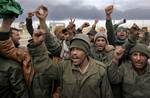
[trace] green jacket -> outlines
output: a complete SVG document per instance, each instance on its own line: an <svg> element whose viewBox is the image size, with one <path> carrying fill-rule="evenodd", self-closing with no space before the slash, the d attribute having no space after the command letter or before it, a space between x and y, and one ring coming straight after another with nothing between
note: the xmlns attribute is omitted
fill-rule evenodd
<svg viewBox="0 0 150 98"><path fill-rule="evenodd" d="M0 57L0 98L29 98L28 96L27 89L25 85L25 82L23 78L23 73L21 67L22 66L18 63L12 60L5 58L1 56Z"/></svg>
<svg viewBox="0 0 150 98"><path fill-rule="evenodd" d="M123 98L149 98L150 96L150 65L147 66L146 71L143 75L138 75L135 70L134 70L132 66L131 61L126 61L126 62L122 64L122 65L118 67L118 65L112 63L112 64L108 69L108 75L110 79L111 83L115 84L122 83L123 93Z"/></svg>
<svg viewBox="0 0 150 98"><path fill-rule="evenodd" d="M39 61L44 63L49 66L39 77L40 81L40 85L44 88L43 92L49 92L49 87L51 79L54 79L59 81L60 82L61 92L61 98L111 98L113 97L112 94L111 88L107 77L107 73L105 69L105 65L104 64L94 60L95 59L90 58L90 61L88 71L83 75L80 73L79 68L78 66L75 66L71 64L71 60L70 59L62 61L61 63L57 65L53 65L49 58L48 57L47 50L45 46L42 49L42 46L40 46L35 48L30 49L30 46L29 49L30 52L32 56L33 55L36 53L37 57L36 55L37 58L34 58L34 63L38 65L38 63ZM38 51L40 52L37 52Z"/></svg>
<svg viewBox="0 0 150 98"><path fill-rule="evenodd" d="M124 44L126 40L123 40L116 38L116 31L119 25L118 24L114 24L113 26L112 21L112 19L108 19L107 21L106 19L106 25L107 33L107 37L110 45L116 46L114 45L120 45Z"/></svg>
<svg viewBox="0 0 150 98"><path fill-rule="evenodd" d="M115 42L116 38L115 37L115 31L114 33L115 29L114 31L115 27L114 29L111 18L110 20L106 20L106 25L107 33L107 37L109 44L115 46Z"/></svg>

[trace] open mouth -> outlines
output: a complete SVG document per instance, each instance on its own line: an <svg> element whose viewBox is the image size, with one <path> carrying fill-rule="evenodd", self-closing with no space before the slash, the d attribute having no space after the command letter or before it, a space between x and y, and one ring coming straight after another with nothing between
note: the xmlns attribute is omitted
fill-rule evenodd
<svg viewBox="0 0 150 98"><path fill-rule="evenodd" d="M72 58L72 61L77 61L81 59L78 58Z"/></svg>

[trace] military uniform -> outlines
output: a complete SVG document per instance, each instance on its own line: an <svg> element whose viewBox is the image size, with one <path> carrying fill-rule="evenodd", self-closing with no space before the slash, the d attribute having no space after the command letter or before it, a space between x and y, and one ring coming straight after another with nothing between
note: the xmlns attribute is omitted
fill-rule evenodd
<svg viewBox="0 0 150 98"><path fill-rule="evenodd" d="M145 72L141 75L138 74L133 67L132 62L129 60L127 60L118 67L118 65L114 63L110 64L112 65L108 67L108 76L109 78L111 83L114 84L122 83L122 87L123 91L122 90L123 98L149 98L150 96L150 83L149 85L150 79L150 65L147 63L145 70ZM150 52L147 50L145 45L140 44L136 44L130 51L129 54L132 54L134 52L138 52L143 53L146 57L150 57Z"/></svg>
<svg viewBox="0 0 150 98"><path fill-rule="evenodd" d="M107 65L105 66L109 66L111 62L113 53L114 51L113 50L108 52L104 51L99 51L94 48L96 47L92 47L91 50L91 54L92 52L91 57L94 58L96 60L97 60L104 63L105 64Z"/></svg>
<svg viewBox="0 0 150 98"><path fill-rule="evenodd" d="M18 63L12 60L5 58L1 56L0 57L0 97L3 98L28 98L27 88L26 88L24 79L23 78L23 73L21 67L22 66Z"/></svg>
<svg viewBox="0 0 150 98"><path fill-rule="evenodd" d="M88 71L85 75L81 75L80 70L79 72L79 67L77 66L72 65L70 60L68 60L61 62L58 66L54 65L51 64L51 61L47 60L48 56L48 54L46 58L46 54L40 56L43 61L41 62L46 62L44 63L50 65L44 73L38 77L41 79L41 86L46 87L51 83L48 82L52 79L55 79L60 81L61 89L61 97L64 98L99 98L112 98L112 94L111 89L109 82L107 78L107 74L105 69L103 65L97 61L97 62L94 60L90 58L90 62L91 61L89 65ZM36 51L37 49L33 50Z"/></svg>
<svg viewBox="0 0 150 98"><path fill-rule="evenodd" d="M85 74L81 74L79 66L76 66L72 64L70 59L67 59L61 62L57 65L53 65L51 61L48 59L48 55L46 51L47 51L46 47L41 48L42 46L42 45L38 47L35 47L37 48L31 50L30 48L29 48L31 55L36 53L36 54L38 58L34 58L36 59L34 63L37 65L37 63L39 59L41 63L42 62L49 66L39 77L40 81L41 87L45 88L42 93L50 91L49 90L48 86L49 87L51 79L57 80L60 82L61 94L61 98L111 98L113 97L112 94L111 88L107 77L107 73L105 69L106 66L102 63L94 60L95 59L89 58L89 63L87 71ZM85 47L82 47L83 51L84 50L83 48ZM35 52L38 51L40 52ZM74 38L73 40L75 40Z"/></svg>
<svg viewBox="0 0 150 98"><path fill-rule="evenodd" d="M97 33L94 37L94 44L91 49L91 57L99 61L104 63L105 64L107 65L105 66L109 66L111 62L114 48L113 46L110 48L108 45L109 43L105 34L103 33L105 32L99 32L101 33ZM98 38L104 38L106 42L106 44L103 50L99 51L101 50L96 49L96 48L95 44L97 43L95 43ZM106 49L106 47L109 48L111 49L107 49Z"/></svg>
<svg viewBox="0 0 150 98"><path fill-rule="evenodd" d="M118 68L117 65L114 65L110 66L109 70L108 71L109 77L110 75L110 80L113 84L117 84L121 82L122 83L123 93L123 98L149 98L150 96L150 83L149 85L150 79L150 65L147 66L146 71L143 75L138 75L134 69L133 68L131 62L127 62L123 64ZM116 70L117 69L119 70Z"/></svg>

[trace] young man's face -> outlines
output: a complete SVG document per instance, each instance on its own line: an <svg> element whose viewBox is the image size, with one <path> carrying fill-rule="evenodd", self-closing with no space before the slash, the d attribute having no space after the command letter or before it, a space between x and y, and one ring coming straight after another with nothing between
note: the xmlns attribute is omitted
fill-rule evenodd
<svg viewBox="0 0 150 98"><path fill-rule="evenodd" d="M137 69L142 69L146 66L148 58L142 53L140 52L133 52L131 56L131 59L133 67Z"/></svg>
<svg viewBox="0 0 150 98"><path fill-rule="evenodd" d="M138 37L141 38L145 38L145 32L143 31L139 31L138 33Z"/></svg>
<svg viewBox="0 0 150 98"><path fill-rule="evenodd" d="M15 45L19 45L20 44L19 39L20 41L20 32L15 30L12 30L12 33L11 38Z"/></svg>
<svg viewBox="0 0 150 98"><path fill-rule="evenodd" d="M97 50L102 51L104 50L107 43L105 39L106 38L100 37L98 37L95 42L95 46Z"/></svg>
<svg viewBox="0 0 150 98"><path fill-rule="evenodd" d="M75 65L82 65L82 64L87 57L87 56L84 51L78 48L71 48L70 55L71 55L72 63Z"/></svg>
<svg viewBox="0 0 150 98"><path fill-rule="evenodd" d="M92 35L88 35L88 36L90 40L90 42L93 42L94 40L94 36Z"/></svg>
<svg viewBox="0 0 150 98"><path fill-rule="evenodd" d="M68 31L61 31L63 32L59 33L59 36L61 40L65 40L68 39L70 35Z"/></svg>
<svg viewBox="0 0 150 98"><path fill-rule="evenodd" d="M123 31L119 31L116 33L117 35L116 34L117 38L122 39L126 39L127 37L127 33Z"/></svg>

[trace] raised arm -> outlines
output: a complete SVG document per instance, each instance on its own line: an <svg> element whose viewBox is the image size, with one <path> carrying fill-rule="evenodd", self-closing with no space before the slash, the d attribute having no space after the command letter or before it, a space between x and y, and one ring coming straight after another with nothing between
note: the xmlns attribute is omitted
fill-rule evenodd
<svg viewBox="0 0 150 98"><path fill-rule="evenodd" d="M32 80L33 74L34 76L34 71L32 67L31 60L31 59L28 53L22 49L21 48L17 48L15 47L13 42L12 41L9 37L9 33L11 25L15 18L14 16L13 18L11 18L3 19L2 26L0 30L0 35L2 34L2 36L0 36L0 40L1 38L0 45L0 54L6 57L17 61L21 63L22 65L23 63L23 70L25 79L28 85L30 85L30 84Z"/></svg>
<svg viewBox="0 0 150 98"><path fill-rule="evenodd" d="M60 56L61 49L62 49L61 45L56 37L55 37L51 34L49 29L48 28L46 24L46 18L48 14L48 10L46 6L42 6L38 7L38 8L36 12L36 15L39 20L40 24L40 29L43 29L45 33L45 39L44 40L47 48L50 53L54 56ZM40 9L44 11L42 12L41 14Z"/></svg>
<svg viewBox="0 0 150 98"><path fill-rule="evenodd" d="M122 46L118 46L120 47L116 47L116 48L113 55L112 62L108 68L108 73L109 81L113 84L117 84L122 82L124 72L122 66L118 66L119 62L119 61L123 55L125 50Z"/></svg>
<svg viewBox="0 0 150 98"><path fill-rule="evenodd" d="M109 5L109 6L105 8L106 20L106 26L107 32L107 36L109 43L109 44L114 46L115 44L115 37L114 30L112 22L112 17L113 9L113 5Z"/></svg>
<svg viewBox="0 0 150 98"><path fill-rule="evenodd" d="M26 27L30 35L32 36L33 32L32 17L34 16L34 12L30 12L29 11L28 16L26 19Z"/></svg>

